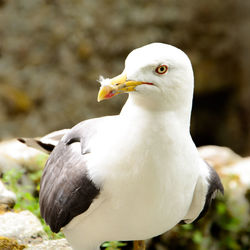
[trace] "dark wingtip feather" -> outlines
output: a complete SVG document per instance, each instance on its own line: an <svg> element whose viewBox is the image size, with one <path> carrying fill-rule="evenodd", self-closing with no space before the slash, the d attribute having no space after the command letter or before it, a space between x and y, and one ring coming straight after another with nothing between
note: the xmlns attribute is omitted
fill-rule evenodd
<svg viewBox="0 0 250 250"><path fill-rule="evenodd" d="M35 140L38 145L48 152L52 152L55 147L55 145L48 143L43 143L42 141L36 140Z"/></svg>
<svg viewBox="0 0 250 250"><path fill-rule="evenodd" d="M23 138L17 138L18 141L24 144L26 143L26 140Z"/></svg>

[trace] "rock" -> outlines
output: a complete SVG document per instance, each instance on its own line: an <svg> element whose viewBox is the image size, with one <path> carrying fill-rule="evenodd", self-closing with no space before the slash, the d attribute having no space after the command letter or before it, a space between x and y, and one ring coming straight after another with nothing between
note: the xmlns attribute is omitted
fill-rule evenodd
<svg viewBox="0 0 250 250"><path fill-rule="evenodd" d="M46 240L39 244L28 244L26 249L29 250L45 250L43 249L50 250L72 250L72 249L66 239L61 239L57 240Z"/></svg>
<svg viewBox="0 0 250 250"><path fill-rule="evenodd" d="M238 185L244 186L246 188L250 188L250 157L245 157L247 158L243 158L236 163L232 165L229 167L223 167L221 172L225 175L233 175L238 176Z"/></svg>
<svg viewBox="0 0 250 250"><path fill-rule="evenodd" d="M12 169L20 169L18 170L22 169L21 165L16 161L15 160L8 157L5 156L7 155L2 154L1 149L0 147L0 173L2 174ZM1 148L1 144L0 146Z"/></svg>
<svg viewBox="0 0 250 250"><path fill-rule="evenodd" d="M13 192L8 190L4 185L0 179L0 205L4 204L10 207L13 207L16 201L16 196Z"/></svg>
<svg viewBox="0 0 250 250"><path fill-rule="evenodd" d="M47 239L47 236L38 218L29 211L24 211L20 212L7 212L3 214L0 214L0 235L5 237L17 239L19 243L23 244L27 244L31 242L31 241L42 242L42 241Z"/></svg>
<svg viewBox="0 0 250 250"><path fill-rule="evenodd" d="M221 168L220 172L223 179L224 184L226 188L227 204L233 216L237 218L239 222L239 227L245 227L250 224L250 218L249 214L250 208L250 201L248 195L249 190L250 192L250 157L247 157L230 166L226 166Z"/></svg>
<svg viewBox="0 0 250 250"><path fill-rule="evenodd" d="M28 147L22 143L15 139L7 140L0 143L0 174L8 173L15 175L14 170L20 173L20 178L16 184L17 188L19 188L24 192L28 192L32 193L32 192L36 191L36 186L34 182L28 177L28 174L43 169L43 168L48 157L48 155L37 150L32 148Z"/></svg>
<svg viewBox="0 0 250 250"><path fill-rule="evenodd" d="M45 162L48 156L40 151L28 147L16 139L11 139L13 140L7 140L0 143L0 172L4 172L10 169L16 168L19 169L23 168L28 170L29 171L35 171L43 168Z"/></svg>
<svg viewBox="0 0 250 250"><path fill-rule="evenodd" d="M198 148L200 154L203 159L218 170L219 168L234 164L242 159L242 157L233 152L230 148L217 146L211 145L207 146L203 146Z"/></svg>

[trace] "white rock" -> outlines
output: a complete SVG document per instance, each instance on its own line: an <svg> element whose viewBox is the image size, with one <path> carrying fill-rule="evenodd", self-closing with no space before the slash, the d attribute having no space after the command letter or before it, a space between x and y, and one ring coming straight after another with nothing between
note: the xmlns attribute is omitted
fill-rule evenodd
<svg viewBox="0 0 250 250"><path fill-rule="evenodd" d="M18 170L22 169L21 165L17 163L17 161L10 158L5 155L2 154L1 149L0 150L0 173L3 173L11 169L18 169Z"/></svg>
<svg viewBox="0 0 250 250"><path fill-rule="evenodd" d="M217 146L213 145L208 145L210 146L203 146L198 148L199 153L201 157L211 165L217 169L218 168L227 166L235 163L241 160L242 158L230 149L231 148Z"/></svg>
<svg viewBox="0 0 250 250"><path fill-rule="evenodd" d="M250 157L246 157L248 158L244 158L240 161L233 165L229 167L225 167L221 170L222 174L227 175L233 175L238 176L239 180L239 183L247 188L250 188Z"/></svg>
<svg viewBox="0 0 250 250"><path fill-rule="evenodd" d="M31 250L45 250L43 249L50 250L72 250L72 249L69 244L66 240L67 239L61 239L57 240L46 240L39 244L28 244L27 248L24 249Z"/></svg>
<svg viewBox="0 0 250 250"><path fill-rule="evenodd" d="M246 193L250 186L250 157L244 158L235 164L221 168L220 172L223 177L225 184L225 192L228 198L227 203L228 201L228 206L233 216L239 218L239 226L243 227L247 227L250 222L249 212L250 208L250 204L246 197Z"/></svg>
<svg viewBox="0 0 250 250"><path fill-rule="evenodd" d="M0 179L0 204L8 204L6 205L12 206L14 205L16 201L16 197L15 193L12 193L14 192L8 190L1 181Z"/></svg>
<svg viewBox="0 0 250 250"><path fill-rule="evenodd" d="M7 212L3 214L0 214L0 235L3 236L16 239L20 242L26 244L32 239L38 238L47 239L47 236L43 229L43 228L38 218L29 211L23 211L18 213L12 212Z"/></svg>
<svg viewBox="0 0 250 250"><path fill-rule="evenodd" d="M12 168L17 168L24 167L31 171L39 170L38 169L38 162L39 157L42 158L46 159L48 157L46 154L39 151L35 149L28 147L16 139L5 141L4 141L0 143L0 171L3 172ZM4 164L7 163L8 161L8 164Z"/></svg>

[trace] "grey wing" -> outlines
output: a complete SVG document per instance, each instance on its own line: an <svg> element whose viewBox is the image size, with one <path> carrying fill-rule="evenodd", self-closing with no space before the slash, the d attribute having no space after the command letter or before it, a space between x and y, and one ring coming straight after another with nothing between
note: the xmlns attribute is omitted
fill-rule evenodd
<svg viewBox="0 0 250 250"><path fill-rule="evenodd" d="M88 148L88 142L94 135L98 123L102 122L106 117L89 120L81 123L72 128L69 133L65 135L52 152L46 164L41 181L39 202L42 216L53 232L57 232L66 225L76 216L86 211L100 192L100 187L98 186L89 178L85 160L86 154L91 153ZM80 149L76 150L75 146Z"/></svg>
<svg viewBox="0 0 250 250"><path fill-rule="evenodd" d="M197 182L196 185L194 192L193 199L188 212L182 222L189 223L196 221L203 217L207 212L213 199L214 199L216 194L218 191L224 194L224 189L220 179L217 173L212 167L207 164L206 164L209 170L209 175L205 178L201 176L200 177Z"/></svg>

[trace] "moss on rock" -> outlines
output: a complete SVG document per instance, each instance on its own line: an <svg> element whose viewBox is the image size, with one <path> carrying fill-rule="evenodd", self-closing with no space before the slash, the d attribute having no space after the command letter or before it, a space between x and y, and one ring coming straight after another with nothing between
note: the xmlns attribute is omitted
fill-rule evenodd
<svg viewBox="0 0 250 250"><path fill-rule="evenodd" d="M25 248L27 246L19 244L15 239L4 237L0 236L0 249L5 250L21 250Z"/></svg>

